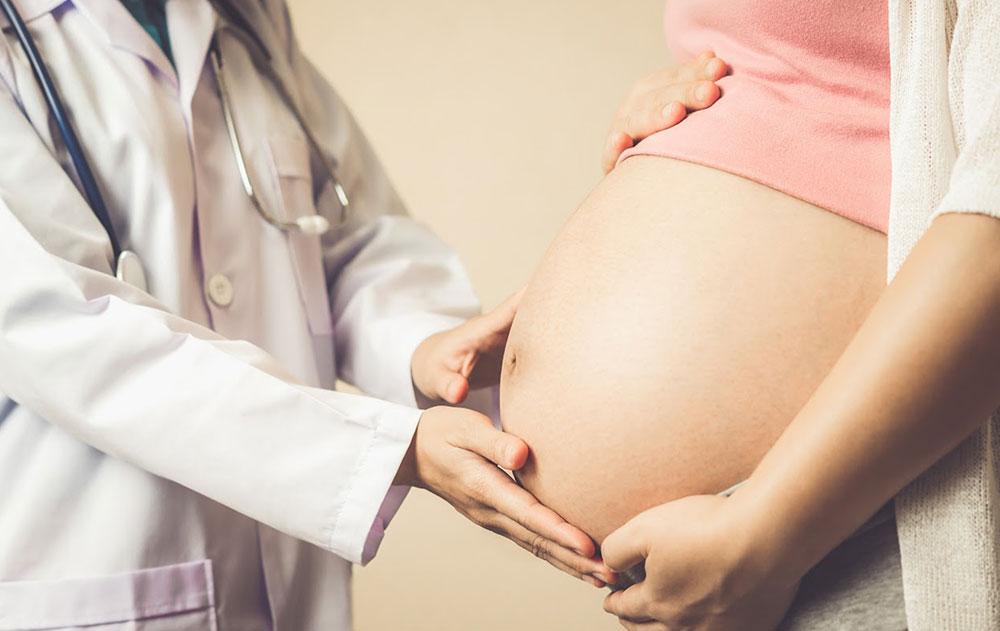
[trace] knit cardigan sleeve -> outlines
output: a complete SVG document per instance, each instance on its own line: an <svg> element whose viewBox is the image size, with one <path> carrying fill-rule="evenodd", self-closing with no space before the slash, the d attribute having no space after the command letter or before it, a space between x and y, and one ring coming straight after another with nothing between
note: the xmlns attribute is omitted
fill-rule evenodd
<svg viewBox="0 0 1000 631"><path fill-rule="evenodd" d="M892 163L892 194L888 241L888 276L890 281L935 216L948 212L971 212L1000 217L1000 44L1000 0L888 0L892 73L890 128ZM1000 415L994 415L984 426L903 490L895 501L909 631L1000 631Z"/></svg>
<svg viewBox="0 0 1000 631"><path fill-rule="evenodd" d="M1000 217L1000 43L1000 2L992 0L958 0L954 17L954 29L948 54L947 87L956 154L947 191L932 217L949 212L971 212Z"/></svg>

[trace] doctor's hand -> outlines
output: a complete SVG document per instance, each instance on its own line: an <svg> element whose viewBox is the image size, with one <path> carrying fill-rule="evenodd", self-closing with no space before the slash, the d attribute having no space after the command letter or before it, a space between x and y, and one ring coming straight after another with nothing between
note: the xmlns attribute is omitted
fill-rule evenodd
<svg viewBox="0 0 1000 631"><path fill-rule="evenodd" d="M515 471L524 465L528 456L528 447L521 439L495 429L487 417L464 408L434 407L425 411L419 420L413 440L393 483L425 488L439 496L476 524L506 537L559 569L599 587L615 578L595 555L595 544L585 533L566 522L553 511L539 503L530 493L520 487L501 468Z"/></svg>
<svg viewBox="0 0 1000 631"><path fill-rule="evenodd" d="M606 174L613 169L620 155L639 141L659 131L672 127L684 119L689 111L701 110L711 106L721 96L716 82L728 73L728 65L721 59L716 57L712 51L704 51L695 59L687 63L663 69L636 82L615 114L602 155L602 166Z"/></svg>
<svg viewBox="0 0 1000 631"><path fill-rule="evenodd" d="M411 375L414 385L422 395L433 401L444 401L451 404L462 403L471 389L495 385L499 382L500 371L508 334L522 294L523 288L491 312L473 318L456 328L430 336L420 344L414 353L411 362Z"/></svg>
<svg viewBox="0 0 1000 631"><path fill-rule="evenodd" d="M797 590L799 578L790 576L779 560L784 556L767 551L774 549L764 537L748 535L748 520L739 514L732 499L715 496L691 496L655 507L638 515L607 537L602 546L602 554L609 567L620 573L644 560L646 577L641 583L606 596L604 609L620 618L621 625L630 631L772 631L784 616Z"/></svg>

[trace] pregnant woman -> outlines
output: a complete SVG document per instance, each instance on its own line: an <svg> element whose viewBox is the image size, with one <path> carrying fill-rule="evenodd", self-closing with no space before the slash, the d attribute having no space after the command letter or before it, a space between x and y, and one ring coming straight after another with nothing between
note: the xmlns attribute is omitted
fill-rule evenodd
<svg viewBox="0 0 1000 631"><path fill-rule="evenodd" d="M709 44L732 66L717 104L640 143L581 206L552 245L523 296L508 342L500 396L503 426L532 445L532 457L518 479L542 501L601 542L607 563L620 571L645 560L648 577L605 603L629 630L857 629L899 631L906 628L898 541L891 511L878 508L972 432L999 403L1000 223L967 213L1000 214L1000 94L991 75L1000 65L993 39L1000 14L983 2L894 6L896 83L894 177L907 178L895 187L892 273L914 248L891 286L885 288L889 191L889 29L885 2L702 2L673 0L667 11L668 36L680 61ZM907 580L919 597L907 602L916 629L996 629L996 588L995 479L988 432L979 433L930 485L909 493L908 530L923 547L910 557L922 575ZM729 500L716 494L749 479ZM946 516L954 530L939 532Z"/></svg>
<svg viewBox="0 0 1000 631"><path fill-rule="evenodd" d="M675 58L683 61L710 44L731 66L731 73L717 82L724 96L711 107L639 143L584 202L551 246L522 299L509 338L501 387L501 414L505 430L521 437L532 447L532 458L517 477L534 495L599 541L636 514L679 497L719 493L748 478L842 353L884 288L890 176L888 24L885 3L827 2L821 7L786 2L710 3L675 0L669 4L666 23ZM881 610L879 629L905 629L898 550L890 512L883 512L837 561L839 572L814 571L825 598L809 600L806 589L785 628L813 628L818 618L856 603L858 576L879 587L866 603ZM663 104L661 124L684 115L678 104ZM695 84L699 96L713 96L712 84Z"/></svg>
<svg viewBox="0 0 1000 631"><path fill-rule="evenodd" d="M600 541L637 512L681 496L720 492L747 478L843 351L884 287L889 189L889 67L885 5L862 0L827 4L822 15L815 7L767 0L727 3L675 0L669 4L666 21L675 59L688 59L711 42L733 71L717 83L724 95L712 106L638 144L577 210L549 249L521 301L508 342L501 391L501 415L505 429L527 440L535 456L518 477L540 500Z"/></svg>
<svg viewBox="0 0 1000 631"><path fill-rule="evenodd" d="M889 64L885 5L863 1L828 4L824 16L790 2L712 3L675 0L667 13L668 36L677 59L690 58L708 42L722 42L715 51L732 66L732 73L717 82L724 95L711 108L690 114L684 121L641 142L586 200L553 243L522 298L508 342L501 393L503 427L531 444L534 459L518 476L538 498L599 541L637 512L679 497L720 492L747 478L842 352L884 287L889 193L888 97ZM740 43L722 36L738 32Z"/></svg>

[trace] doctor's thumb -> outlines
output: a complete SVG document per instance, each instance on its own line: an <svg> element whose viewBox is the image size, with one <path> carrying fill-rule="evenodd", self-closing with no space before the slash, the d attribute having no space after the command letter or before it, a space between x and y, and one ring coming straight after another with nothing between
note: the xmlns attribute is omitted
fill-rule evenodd
<svg viewBox="0 0 1000 631"><path fill-rule="evenodd" d="M502 448L504 456L496 462L502 467L509 470L514 471L521 469L526 463L529 455L529 447L523 440L512 435L500 432L501 437L504 444Z"/></svg>
<svg viewBox="0 0 1000 631"><path fill-rule="evenodd" d="M470 437L469 448L503 468L510 470L517 470L524 466L528 457L529 449L526 443L518 437L503 432L493 427L491 423L476 424Z"/></svg>
<svg viewBox="0 0 1000 631"><path fill-rule="evenodd" d="M413 376L414 383L422 395L434 401L442 401L454 405L462 403L468 395L469 389L468 379L459 372L445 365L434 365L420 372L414 371Z"/></svg>
<svg viewBox="0 0 1000 631"><path fill-rule="evenodd" d="M451 404L456 405L462 403L468 395L469 389L469 384L467 378L462 375L455 373L450 373L442 379L443 386L440 395L443 400Z"/></svg>
<svg viewBox="0 0 1000 631"><path fill-rule="evenodd" d="M509 434L504 433L494 429L497 435L495 439L496 444L495 451L497 456L493 461L500 466L505 469L513 471L520 469L526 464L529 453L529 449L526 443L521 439Z"/></svg>

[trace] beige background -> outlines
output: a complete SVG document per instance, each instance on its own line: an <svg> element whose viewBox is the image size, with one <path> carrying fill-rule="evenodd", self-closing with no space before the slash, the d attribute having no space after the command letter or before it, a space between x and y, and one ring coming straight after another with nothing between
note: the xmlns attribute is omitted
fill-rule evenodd
<svg viewBox="0 0 1000 631"><path fill-rule="evenodd" d="M485 306L490 308L527 281L553 235L600 177L599 156L611 115L632 81L667 62L661 31L662 0L289 0L302 46L353 109L413 214L430 225L463 256ZM420 491L412 493L392 524L377 560L356 572L354 601L357 631L562 630L597 631L621 628L601 610L602 591L563 575L504 540L471 525L440 500Z"/></svg>

